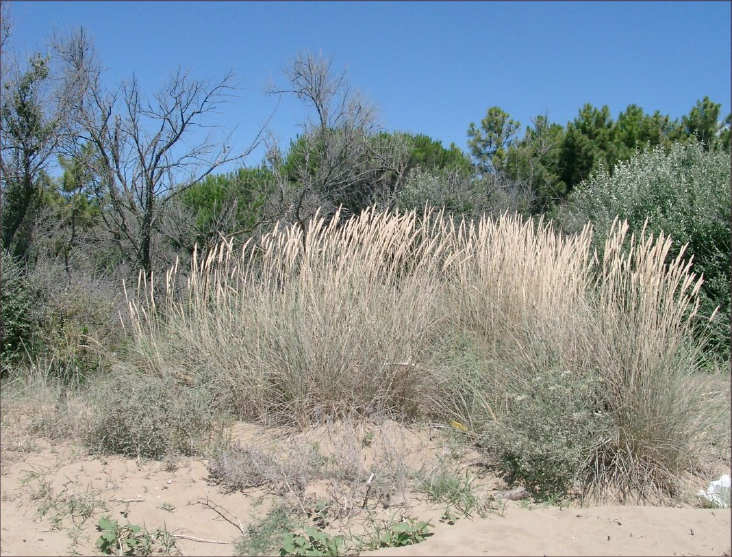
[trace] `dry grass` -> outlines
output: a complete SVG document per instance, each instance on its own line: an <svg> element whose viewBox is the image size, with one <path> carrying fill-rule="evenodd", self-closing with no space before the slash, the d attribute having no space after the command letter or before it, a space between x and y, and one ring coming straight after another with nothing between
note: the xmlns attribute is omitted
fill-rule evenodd
<svg viewBox="0 0 732 557"><path fill-rule="evenodd" d="M277 228L255 244L247 244L236 254L230 244L222 243L200 262L195 257L183 296L166 298L163 319L158 318L154 300L148 294L146 303L130 302L139 352L145 356L150 371L162 375L173 373L192 382L214 382L227 397L226 405L240 417L268 422L306 424L321 422L326 416L391 412L412 416L423 376L417 368L436 330L440 256L446 240L425 235L415 214L400 216L368 212L339 228L337 216L328 225L323 218L313 219L304 237L299 227ZM177 268L166 275L166 284L174 284ZM150 285L141 285L149 293Z"/></svg>
<svg viewBox="0 0 732 557"><path fill-rule="evenodd" d="M283 497L295 508L304 514L315 505L326 505L331 519L347 519L375 508L407 505L410 479L419 462L423 466L425 457L431 459L430 447L420 433L411 431L393 421L387 421L377 424L347 420L330 423L300 432L292 431L279 440L264 439L252 440L244 444L223 439L212 452L208 465L210 480L231 491L261 488Z"/></svg>
<svg viewBox="0 0 732 557"><path fill-rule="evenodd" d="M643 230L639 236L627 238L628 224L615 221L606 242L601 274L597 279L594 320L587 330L589 343L586 349L593 369L602 374L605 387L604 396L615 426L613 438L603 439L592 458L592 487L596 490L608 486L620 487L623 499L628 491L643 497L654 493L677 494L678 479L684 470L694 470L699 466L698 455L704 448L700 441L729 421L729 407L707 398L694 376L700 367L701 347L692 342L692 324L699 305L698 293L703 280L690 272L691 262L683 259L683 249L673 261L666 263L672 240L662 235L655 238Z"/></svg>
<svg viewBox="0 0 732 557"><path fill-rule="evenodd" d="M519 442L493 448L509 457L515 478L542 483L531 475L558 455L571 474L551 480L562 490L577 481L588 494L614 489L644 497L657 492L673 494L680 474L699 465L695 458L710 423L720 422L728 408L708 404L688 379L698 370L699 347L693 345L689 324L697 308L700 283L681 256L668 263L669 238L646 235L627 238L627 225L617 222L607 241L602 263L591 256L591 228L571 237L560 236L547 223L526 221L511 215L465 223L434 212L396 214L368 211L349 220L313 218L305 232L296 226L280 227L238 249L225 241L201 258L196 254L184 282L177 266L165 275L165 294L156 300L154 281L138 283L138 295L127 300L139 364L148 376L165 377L212 392L217 408L241 418L304 427L335 417L389 415L413 418L434 415L462 422L476 439L498 429ZM582 415L599 421L576 438L569 424L583 422ZM551 423L567 430L560 443L552 446ZM553 389L566 389L572 400L558 405ZM547 414L548 430L537 417Z"/></svg>

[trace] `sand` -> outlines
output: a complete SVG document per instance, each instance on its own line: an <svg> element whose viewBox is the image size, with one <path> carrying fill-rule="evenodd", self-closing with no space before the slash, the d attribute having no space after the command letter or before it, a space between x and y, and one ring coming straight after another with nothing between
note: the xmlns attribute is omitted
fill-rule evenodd
<svg viewBox="0 0 732 557"><path fill-rule="evenodd" d="M118 457L92 457L74 443L53 443L43 439L3 438L0 519L0 555L44 555L97 554L95 525L102 514L154 528L164 527L177 536L177 547L183 555L233 555L241 528L263 516L271 504L266 491L256 489L228 494L209 481L205 459L179 458L174 467L163 462L143 461ZM607 505L561 508L513 500L482 518L459 518L452 526L439 520L445 506L414 497L408 508L395 507L381 513L406 513L421 520L430 520L434 534L419 544L362 553L372 555L730 555L732 547L730 509L699 509L693 506L668 507ZM40 511L50 492L57 501L91 501L89 518L84 519L77 509L76 519L62 512L56 524L53 519L58 509L47 508L43 517ZM234 524L225 520L211 508L214 504L225 510ZM250 439L262 431L242 426L243 435ZM483 478L487 490L500 487L494 479ZM424 458L425 445L421 447L420 458ZM202 538L208 543L185 538Z"/></svg>

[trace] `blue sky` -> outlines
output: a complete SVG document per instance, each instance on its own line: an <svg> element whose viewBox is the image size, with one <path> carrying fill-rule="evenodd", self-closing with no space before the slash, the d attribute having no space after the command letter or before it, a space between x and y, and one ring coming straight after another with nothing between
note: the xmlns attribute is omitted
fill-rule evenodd
<svg viewBox="0 0 732 557"><path fill-rule="evenodd" d="M222 107L214 122L235 130L233 144L243 148L277 105L276 99L264 93L269 84L285 85L283 69L301 51L321 52L333 59L334 67L348 69L349 82L377 106L383 128L425 133L444 142L466 148L466 131L470 121L480 121L489 106L499 105L525 126L533 116L547 111L551 120L564 124L575 117L581 104L608 105L614 117L630 103L679 117L688 112L696 100L706 95L721 103L724 117L730 110L730 2L191 2L10 2L10 13L14 28L10 46L19 57L45 48L52 31L64 33L82 24L95 43L109 85L136 73L145 91L153 92L179 66L199 78L213 80L233 69L240 89L236 98ZM306 108L294 98L281 101L269 126L284 148L306 115ZM256 166L263 152L260 148L246 162Z"/></svg>

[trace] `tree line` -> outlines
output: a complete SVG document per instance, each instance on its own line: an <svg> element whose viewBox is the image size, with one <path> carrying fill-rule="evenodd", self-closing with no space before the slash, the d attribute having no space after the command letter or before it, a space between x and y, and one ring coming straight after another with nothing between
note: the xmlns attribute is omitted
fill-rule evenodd
<svg viewBox="0 0 732 557"><path fill-rule="evenodd" d="M147 96L134 76L115 87L106 87L92 40L82 28L64 39L54 39L51 56L34 55L24 64L4 73L1 113L2 245L16 257L26 261L42 251L63 257L68 270L74 250L94 248L97 266L125 264L148 273L169 263L173 253L192 251L194 244L209 245L224 236L244 238L278 220L298 223L304 229L315 212L355 215L371 204L390 209L420 209L426 204L442 206L451 213L467 216L513 210L529 215L554 214L575 188L596 171L612 168L644 149L698 139L706 150L730 152L730 116L720 121L721 105L704 96L680 120L630 104L614 121L607 106L583 105L574 119L563 126L540 114L521 132L521 124L498 106L489 107L483 119L467 127L469 153L423 134L383 130L374 116L374 110L350 85L345 74L336 72L327 58L305 54L295 57L284 77L286 83L268 93L294 96L304 104L303 131L283 153L262 128L253 133L252 143L235 150L226 142L190 141L232 87L231 73L215 83L205 83L178 69L158 92ZM257 167L244 167L244 158L264 141L268 153ZM59 178L49 177L48 168L55 159L63 172ZM217 170L233 163L242 167L224 174Z"/></svg>

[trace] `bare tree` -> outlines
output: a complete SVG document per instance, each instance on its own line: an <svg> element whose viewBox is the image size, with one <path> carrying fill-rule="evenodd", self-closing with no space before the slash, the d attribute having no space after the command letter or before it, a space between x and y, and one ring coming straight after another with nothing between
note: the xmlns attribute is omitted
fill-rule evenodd
<svg viewBox="0 0 732 557"><path fill-rule="evenodd" d="M8 40L12 32L12 20L9 11L8 2L6 1L0 3L0 50L4 50Z"/></svg>
<svg viewBox="0 0 732 557"><path fill-rule="evenodd" d="M308 118L303 124L303 133L294 144L289 167L284 167L281 153L274 147L269 154L270 161L278 176L280 210L299 224L304 234L307 220L319 209L330 212L340 205L348 207L362 207L377 200L377 193L388 172L395 172L401 176L405 173L404 149L395 149L393 144L376 135L377 126L373 108L356 92L352 90L346 79L345 73L334 73L330 60L320 56L301 54L286 72L290 88L271 90L272 94L293 94L312 109L314 118Z"/></svg>
<svg viewBox="0 0 732 557"><path fill-rule="evenodd" d="M256 147L262 130L244 152L234 153L226 141L217 145L208 138L188 144L194 130L206 127L202 123L233 88L231 73L211 86L178 70L150 102L145 99L135 76L112 91L105 90L101 83L101 72L90 43L82 30L56 47L66 66L66 84L70 97L76 99L77 144L90 143L94 148L94 156L87 158L96 181L96 192L104 204L102 215L105 223L129 258L149 274L153 267L153 236L163 208L171 199L200 181L222 165L243 159Z"/></svg>

